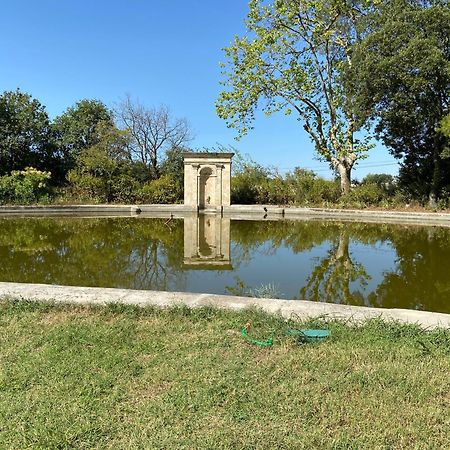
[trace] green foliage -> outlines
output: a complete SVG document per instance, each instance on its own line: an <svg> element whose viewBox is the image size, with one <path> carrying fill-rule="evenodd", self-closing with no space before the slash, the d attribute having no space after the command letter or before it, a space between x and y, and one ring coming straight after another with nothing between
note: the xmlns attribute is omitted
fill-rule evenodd
<svg viewBox="0 0 450 450"><path fill-rule="evenodd" d="M355 122L351 95L341 87L340 78L343 69L352 63L352 46L358 34L357 29L360 18L370 2L337 0L331 2L324 0L305 1L297 0L251 0L246 22L247 34L243 37L235 37L233 44L225 50L228 63L223 65L225 80L223 84L228 88L220 94L217 104L217 114L228 122L228 126L237 129L239 137L245 134L252 128L257 110L263 104L263 111L268 115L281 111L288 115L295 112L315 146L318 155L331 163L341 176L342 190L346 192L350 189L350 176L352 167L357 160L363 158L371 147L366 138L362 141L355 138L354 134L362 124Z"/></svg>
<svg viewBox="0 0 450 450"><path fill-rule="evenodd" d="M91 199L100 202L120 201L125 202L132 201L135 194L140 186L131 174L131 161L127 160L126 147L128 134L102 122L98 122L96 129L97 143L87 149L81 150L75 160L75 168L68 173L68 180L71 184L72 191L82 198Z"/></svg>
<svg viewBox="0 0 450 450"><path fill-rule="evenodd" d="M294 192L292 188L286 181L283 177L277 175L270 178L265 179L261 184L259 192L259 199L258 203L266 203L271 204L286 205L292 202Z"/></svg>
<svg viewBox="0 0 450 450"><path fill-rule="evenodd" d="M345 206L363 207L372 206L377 206L381 204L384 200L388 200L390 196L385 188L375 183L366 183L352 189L348 195L341 197L340 203Z"/></svg>
<svg viewBox="0 0 450 450"><path fill-rule="evenodd" d="M163 175L159 178L151 181L142 187L138 194L139 201L142 203L157 204L166 204L177 203L181 201L183 196L182 186L181 188L179 181L170 175Z"/></svg>
<svg viewBox="0 0 450 450"><path fill-rule="evenodd" d="M167 176L171 179L177 184L175 189L177 200L178 201L182 200L184 191L184 160L183 153L190 151L188 148L174 147L166 152L165 157L160 167L160 176Z"/></svg>
<svg viewBox="0 0 450 450"><path fill-rule="evenodd" d="M0 97L0 175L5 175L14 170L22 170L26 167L34 167L40 170L54 170L58 165L58 160L55 154L55 148L53 144L53 136L48 115L44 106L30 95L19 90L13 91L5 91Z"/></svg>
<svg viewBox="0 0 450 450"><path fill-rule="evenodd" d="M341 194L339 182L326 180L318 177L313 172L298 168L293 172L288 174L284 177L269 169L261 166L252 162L248 162L232 177L232 202L239 204L262 204L295 205L311 206L312 205L323 206L328 204L337 202Z"/></svg>
<svg viewBox="0 0 450 450"><path fill-rule="evenodd" d="M388 174L367 174L362 181L362 184L376 184L381 187L386 186L392 185L394 182L394 178L392 175Z"/></svg>
<svg viewBox="0 0 450 450"><path fill-rule="evenodd" d="M292 190L296 193L292 203L302 205L317 205L324 206L331 203L335 203L339 198L341 194L340 186L338 181L334 181L326 180L317 176L314 172L298 168L292 173L287 175L287 182L292 186Z"/></svg>
<svg viewBox="0 0 450 450"><path fill-rule="evenodd" d="M269 171L265 168L252 162L243 163L241 170L232 177L231 186L231 199L232 203L245 204L262 203L261 195L262 185L267 182L269 175Z"/></svg>
<svg viewBox="0 0 450 450"><path fill-rule="evenodd" d="M442 159L443 158L450 158L450 114L446 115L441 121L439 125L438 130L444 137L446 141L444 148L441 154Z"/></svg>
<svg viewBox="0 0 450 450"><path fill-rule="evenodd" d="M73 106L68 108L64 113L56 118L53 124L53 128L57 137L57 146L64 156L65 167L65 171L71 170L75 166L75 161L80 152L98 144L103 138L101 131L101 127L106 128L113 128L114 126L112 113L102 101L85 99L78 102Z"/></svg>
<svg viewBox="0 0 450 450"><path fill-rule="evenodd" d="M364 39L354 47L353 64L348 72L347 87L355 92L355 109L360 120L374 119L377 133L396 158L402 159L399 181L400 185L414 196L424 200L428 197L431 204L435 203L442 190L450 185L450 160L444 159L448 142L439 127L443 125L445 131L445 117L449 114L450 92L450 10L446 1L391 0L379 3L377 8L368 16Z"/></svg>
<svg viewBox="0 0 450 450"><path fill-rule="evenodd" d="M30 204L40 202L47 198L50 192L49 185L51 176L50 172L43 172L28 166L25 170L19 171L12 171L11 175L0 177L0 204Z"/></svg>

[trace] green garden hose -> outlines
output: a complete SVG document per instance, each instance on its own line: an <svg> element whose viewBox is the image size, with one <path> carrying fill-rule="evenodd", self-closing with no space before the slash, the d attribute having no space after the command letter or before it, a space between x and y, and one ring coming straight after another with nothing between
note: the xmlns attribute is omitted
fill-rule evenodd
<svg viewBox="0 0 450 450"><path fill-rule="evenodd" d="M266 340L259 340L251 338L247 333L248 329L250 326L248 323L246 326L242 328L242 336L249 342L256 345L268 347L273 345L273 338L270 338Z"/></svg>
<svg viewBox="0 0 450 450"><path fill-rule="evenodd" d="M300 341L305 342L319 342L330 336L330 331L322 329L287 329L287 335L293 336L297 336ZM255 339L249 336L248 332L251 327L251 323L247 323L242 329L242 336L249 342L256 345L268 347L273 345L273 338L262 340Z"/></svg>

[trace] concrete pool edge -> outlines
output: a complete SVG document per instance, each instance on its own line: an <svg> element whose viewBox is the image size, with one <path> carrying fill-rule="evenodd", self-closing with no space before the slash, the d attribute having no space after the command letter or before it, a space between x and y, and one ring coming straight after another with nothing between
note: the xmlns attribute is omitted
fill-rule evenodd
<svg viewBox="0 0 450 450"><path fill-rule="evenodd" d="M321 219L355 221L382 223L397 223L404 224L450 226L450 213L430 212L410 212L386 210L331 209L323 208L303 208L268 205L230 205L217 212L225 217L236 220L296 220ZM197 213L195 209L181 204L169 205L89 205L49 205L27 206L0 206L0 217L23 216L43 217L54 216L66 216L111 217L122 216L166 218L183 218Z"/></svg>
<svg viewBox="0 0 450 450"><path fill-rule="evenodd" d="M401 309L388 309L341 305L297 300L261 299L211 294L137 290L110 288L86 287L0 282L0 302L9 299L20 299L34 301L51 301L59 303L104 305L110 303L118 303L128 305L165 307L179 305L184 305L191 308L209 306L234 310L242 310L249 307L257 307L266 312L273 314L279 314L286 318L306 319L311 318L324 318L359 323L375 318L407 324L416 324L426 329L445 328L450 328L450 314Z"/></svg>

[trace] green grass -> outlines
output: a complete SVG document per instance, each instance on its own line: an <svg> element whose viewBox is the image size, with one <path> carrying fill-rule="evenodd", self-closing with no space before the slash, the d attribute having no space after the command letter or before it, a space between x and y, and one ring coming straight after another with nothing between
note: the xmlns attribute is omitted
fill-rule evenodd
<svg viewBox="0 0 450 450"><path fill-rule="evenodd" d="M23 302L0 303L0 449L67 449L71 448L158 449L221 449L339 449L450 448L450 331L425 332L416 327L372 321L360 328L337 323L319 323L332 331L332 337L324 343L299 345L293 337L284 336L287 325L282 319L251 310L238 313L211 309L143 309L113 305L106 307L61 306ZM240 336L240 327L250 320L259 338L274 336L274 347L266 348L249 345ZM290 322L289 326L299 327L299 323Z"/></svg>

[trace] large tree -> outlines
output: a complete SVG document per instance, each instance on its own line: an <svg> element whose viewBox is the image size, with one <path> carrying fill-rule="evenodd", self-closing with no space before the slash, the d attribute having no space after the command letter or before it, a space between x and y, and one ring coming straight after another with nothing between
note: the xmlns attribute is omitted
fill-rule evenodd
<svg viewBox="0 0 450 450"><path fill-rule="evenodd" d="M282 111L288 114L295 110L304 128L311 138L320 157L328 162L340 174L342 193L350 191L351 171L356 162L365 156L369 147L366 140L360 141L354 136L360 126L354 118L352 97L341 88L340 76L344 68L352 65L352 46L358 39L358 24L369 2L352 0L251 0L249 4L250 10L246 21L247 33L245 37L235 37L233 44L225 50L228 63L224 65L225 85L227 89L220 94L217 106L218 115L228 121L228 126L237 129L240 137L252 128L256 112L261 103L266 114Z"/></svg>
<svg viewBox="0 0 450 450"><path fill-rule="evenodd" d="M116 107L116 115L120 124L129 132L131 139L130 149L132 158L139 161L150 169L152 177L158 178L160 174L160 165L165 155L169 150L184 147L192 138L190 127L186 119L173 117L167 106L161 106L158 108L147 108L138 101L128 96Z"/></svg>
<svg viewBox="0 0 450 450"><path fill-rule="evenodd" d="M21 170L28 166L43 170L55 171L55 157L52 133L49 118L44 106L30 95L19 90L4 92L0 97L0 176L15 170Z"/></svg>
<svg viewBox="0 0 450 450"><path fill-rule="evenodd" d="M360 118L364 121L368 118L374 119L376 131L393 155L401 160L400 180L404 187L417 197L428 197L430 204L434 205L444 187L450 185L450 160L445 150L448 144L445 134L444 117L449 114L450 92L450 10L448 1L406 0L391 0L382 2L367 18L365 39L353 48L353 65L349 68L347 81L356 94L356 107Z"/></svg>
<svg viewBox="0 0 450 450"><path fill-rule="evenodd" d="M73 106L68 108L65 112L56 118L53 125L57 139L58 148L61 152L65 163L65 170L68 171L74 167L77 156L84 150L96 145L103 140L104 134L106 128L115 129L113 114L104 103L98 100L85 99L78 102Z"/></svg>

